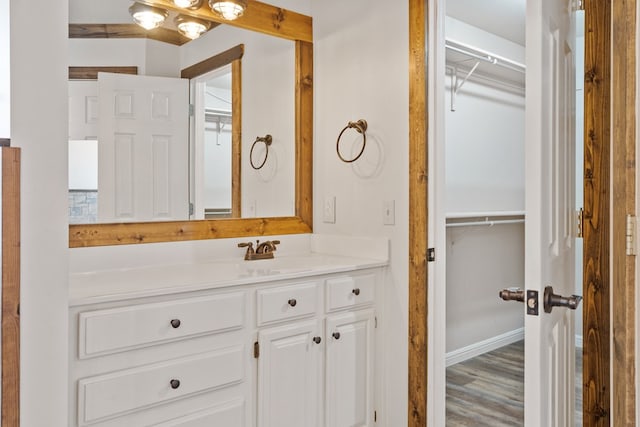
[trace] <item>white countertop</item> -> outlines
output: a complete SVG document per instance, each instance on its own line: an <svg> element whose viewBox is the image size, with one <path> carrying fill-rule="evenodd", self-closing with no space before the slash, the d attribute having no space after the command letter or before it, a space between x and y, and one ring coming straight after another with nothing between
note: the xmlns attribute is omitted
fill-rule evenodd
<svg viewBox="0 0 640 427"><path fill-rule="evenodd" d="M69 292L69 305L73 306L202 290L232 286L275 281L386 266L389 260L376 258L361 258L339 255L311 253L303 255L277 256L270 260L245 261L241 259L219 260L207 263L192 263L169 265L152 266L91 272L78 272L70 275Z"/></svg>

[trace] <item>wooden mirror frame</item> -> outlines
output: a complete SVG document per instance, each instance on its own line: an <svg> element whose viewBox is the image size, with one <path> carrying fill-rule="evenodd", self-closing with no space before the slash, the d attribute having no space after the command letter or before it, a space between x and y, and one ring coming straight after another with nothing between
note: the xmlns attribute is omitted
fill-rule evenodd
<svg viewBox="0 0 640 427"><path fill-rule="evenodd" d="M313 102L313 46L311 17L256 1L252 1L242 16L235 21L224 21L214 15L205 3L200 9L192 11L179 10L189 15L295 41L295 215L290 217L251 218L151 222L143 222L69 225L69 248L211 239L256 236L310 233L312 229ZM171 0L152 0L145 3L172 10L178 10Z"/></svg>

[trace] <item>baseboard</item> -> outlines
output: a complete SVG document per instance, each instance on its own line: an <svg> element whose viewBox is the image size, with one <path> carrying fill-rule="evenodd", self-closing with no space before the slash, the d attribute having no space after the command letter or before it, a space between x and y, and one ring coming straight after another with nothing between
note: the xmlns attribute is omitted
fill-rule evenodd
<svg viewBox="0 0 640 427"><path fill-rule="evenodd" d="M524 339L524 328L520 328L515 330L514 330L485 340L453 351L446 354L446 366L448 367L502 347L504 346Z"/></svg>

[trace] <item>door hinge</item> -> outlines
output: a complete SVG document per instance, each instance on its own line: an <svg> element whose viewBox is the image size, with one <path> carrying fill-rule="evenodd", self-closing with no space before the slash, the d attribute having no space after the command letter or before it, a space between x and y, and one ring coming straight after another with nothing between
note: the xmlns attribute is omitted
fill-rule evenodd
<svg viewBox="0 0 640 427"><path fill-rule="evenodd" d="M195 108L194 104L189 104L189 115L190 117L194 116L195 112Z"/></svg>
<svg viewBox="0 0 640 427"><path fill-rule="evenodd" d="M435 248L428 248L427 253L427 261L430 262L434 262L436 259L436 255Z"/></svg>
<svg viewBox="0 0 640 427"><path fill-rule="evenodd" d="M377 422L377 411L374 411L374 422Z"/></svg>
<svg viewBox="0 0 640 427"><path fill-rule="evenodd" d="M585 0L575 0L575 4L574 8L576 11L579 10L584 10L585 8Z"/></svg>
<svg viewBox="0 0 640 427"><path fill-rule="evenodd" d="M627 215L626 220L626 254L631 256L637 254L636 245L636 233L637 223L635 215Z"/></svg>
<svg viewBox="0 0 640 427"><path fill-rule="evenodd" d="M189 214L190 216L194 215L194 205L191 201L189 204Z"/></svg>
<svg viewBox="0 0 640 427"><path fill-rule="evenodd" d="M374 318L374 328L377 328L378 326L378 319L376 315Z"/></svg>
<svg viewBox="0 0 640 427"><path fill-rule="evenodd" d="M254 344L254 349L253 353L255 359L259 358L260 354L260 346L258 341L257 340Z"/></svg>
<svg viewBox="0 0 640 427"><path fill-rule="evenodd" d="M579 238L583 238L584 234L584 212L583 208L581 208L576 212L577 224L577 237Z"/></svg>

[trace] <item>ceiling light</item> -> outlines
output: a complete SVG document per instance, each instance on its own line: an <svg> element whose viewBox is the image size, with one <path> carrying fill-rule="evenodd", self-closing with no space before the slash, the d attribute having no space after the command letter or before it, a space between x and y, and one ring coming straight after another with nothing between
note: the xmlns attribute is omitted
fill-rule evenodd
<svg viewBox="0 0 640 427"><path fill-rule="evenodd" d="M188 16L183 15L179 15L175 18L175 22L179 32L183 35L191 39L195 39L199 37L203 34L210 29L210 22Z"/></svg>
<svg viewBox="0 0 640 427"><path fill-rule="evenodd" d="M137 3L135 3L128 9L136 24L137 24L148 30L154 29L162 24L168 15L167 11L159 8Z"/></svg>
<svg viewBox="0 0 640 427"><path fill-rule="evenodd" d="M196 9L200 7L202 3L202 0L173 0L174 4L178 7L188 9Z"/></svg>
<svg viewBox="0 0 640 427"><path fill-rule="evenodd" d="M209 5L214 12L223 18L227 20L233 20L237 18L242 15L244 11L247 6L247 0L209 0Z"/></svg>

